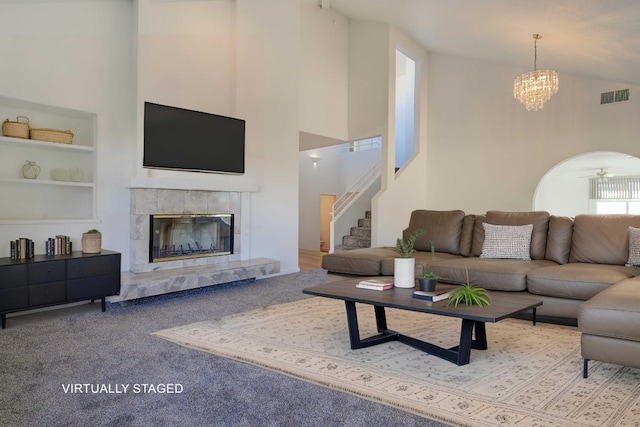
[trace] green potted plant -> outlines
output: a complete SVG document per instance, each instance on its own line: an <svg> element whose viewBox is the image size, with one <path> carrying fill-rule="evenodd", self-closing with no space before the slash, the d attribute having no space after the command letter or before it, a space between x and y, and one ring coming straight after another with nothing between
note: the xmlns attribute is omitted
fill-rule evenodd
<svg viewBox="0 0 640 427"><path fill-rule="evenodd" d="M428 271L423 274L422 278L418 278L418 282L420 290L427 292L434 292L437 283L438 277L433 271Z"/></svg>
<svg viewBox="0 0 640 427"><path fill-rule="evenodd" d="M402 288L415 288L415 258L412 257L416 251L414 245L416 240L425 233L424 229L417 229L410 233L409 233L405 239L398 238L396 244L396 249L400 256L400 257L394 259L394 286Z"/></svg>
<svg viewBox="0 0 640 427"><path fill-rule="evenodd" d="M448 304L450 306L456 307L460 304L471 306L475 305L482 307L491 305L491 300L486 290L483 288L470 285L468 270L465 265L467 283L451 292L449 297Z"/></svg>
<svg viewBox="0 0 640 427"><path fill-rule="evenodd" d="M83 233L81 242L82 244L82 252L90 254L97 253L101 253L101 234L99 230L95 229L91 229L84 233Z"/></svg>

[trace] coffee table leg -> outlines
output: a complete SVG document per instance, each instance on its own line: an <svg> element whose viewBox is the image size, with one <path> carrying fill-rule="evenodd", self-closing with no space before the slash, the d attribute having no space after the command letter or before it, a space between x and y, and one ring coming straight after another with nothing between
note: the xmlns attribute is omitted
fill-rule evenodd
<svg viewBox="0 0 640 427"><path fill-rule="evenodd" d="M469 363L470 357L470 353L472 342L472 334L475 322L473 320L463 319L462 322L459 345L457 349L457 365L465 365Z"/></svg>
<svg viewBox="0 0 640 427"><path fill-rule="evenodd" d="M374 306L375 315L376 319L377 330L380 332L381 331L386 331L387 329L387 325L385 308L380 306Z"/></svg>
<svg viewBox="0 0 640 427"><path fill-rule="evenodd" d="M351 349L359 348L360 339L359 332L355 302L349 301L345 301L347 320L348 329Z"/></svg>
<svg viewBox="0 0 640 427"><path fill-rule="evenodd" d="M363 339L360 339L356 308L356 303L351 301L345 301L347 316L347 322L351 349L358 349L368 347L379 344L392 341L397 341L399 334L394 331L387 330L386 316L384 307L374 306L377 327L380 334Z"/></svg>

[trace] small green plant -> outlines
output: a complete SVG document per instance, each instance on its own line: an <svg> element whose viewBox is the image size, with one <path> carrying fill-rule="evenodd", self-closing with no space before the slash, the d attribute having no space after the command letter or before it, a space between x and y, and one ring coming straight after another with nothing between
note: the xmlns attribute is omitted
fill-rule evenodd
<svg viewBox="0 0 640 427"><path fill-rule="evenodd" d="M423 279L438 279L438 277L434 272L428 271L423 274Z"/></svg>
<svg viewBox="0 0 640 427"><path fill-rule="evenodd" d="M448 306L456 307L460 304L471 306L476 305L480 307L491 305L491 300L486 290L483 288L471 286L469 282L469 276L467 268L465 264L466 279L467 283L461 287L452 291L449 297Z"/></svg>
<svg viewBox="0 0 640 427"><path fill-rule="evenodd" d="M91 229L87 231L86 234L100 234L100 231L96 229Z"/></svg>
<svg viewBox="0 0 640 427"><path fill-rule="evenodd" d="M396 248L402 258L410 258L416 251L414 247L415 241L426 232L424 229L416 229L408 235L405 241L399 238L397 239Z"/></svg>
<svg viewBox="0 0 640 427"><path fill-rule="evenodd" d="M434 261L435 259L435 245L433 241L434 240L429 240L430 246L431 256L431 260Z"/></svg>

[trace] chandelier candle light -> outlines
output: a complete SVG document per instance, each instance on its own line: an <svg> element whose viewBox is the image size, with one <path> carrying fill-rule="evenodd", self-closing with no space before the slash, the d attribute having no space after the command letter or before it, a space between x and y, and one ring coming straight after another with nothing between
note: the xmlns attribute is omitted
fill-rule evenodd
<svg viewBox="0 0 640 427"><path fill-rule="evenodd" d="M517 77L514 82L514 97L525 106L528 111L542 109L545 102L549 100L558 91L559 81L557 72L552 70L537 70L537 42L542 36L538 34L533 34L534 42L534 71L529 72Z"/></svg>

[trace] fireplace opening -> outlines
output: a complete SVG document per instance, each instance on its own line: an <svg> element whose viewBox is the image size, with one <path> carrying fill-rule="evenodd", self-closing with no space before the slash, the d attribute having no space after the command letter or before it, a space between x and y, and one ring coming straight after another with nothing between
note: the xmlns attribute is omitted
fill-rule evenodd
<svg viewBox="0 0 640 427"><path fill-rule="evenodd" d="M194 214L190 215L151 215L150 226L149 262L157 262L191 258L225 255L233 253L234 219L234 214Z"/></svg>

